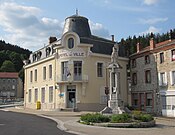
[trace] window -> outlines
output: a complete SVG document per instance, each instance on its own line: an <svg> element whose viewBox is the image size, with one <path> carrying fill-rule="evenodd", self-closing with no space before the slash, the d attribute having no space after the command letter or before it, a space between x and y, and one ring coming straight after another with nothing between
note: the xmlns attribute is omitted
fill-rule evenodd
<svg viewBox="0 0 175 135"><path fill-rule="evenodd" d="M82 78L82 62L80 61L74 61L74 80L81 80Z"/></svg>
<svg viewBox="0 0 175 135"><path fill-rule="evenodd" d="M73 38L69 38L68 41L68 48L71 49L74 47L74 39Z"/></svg>
<svg viewBox="0 0 175 135"><path fill-rule="evenodd" d="M145 64L149 64L150 63L150 59L149 55L146 55L145 58Z"/></svg>
<svg viewBox="0 0 175 135"><path fill-rule="evenodd" d="M31 103L32 97L32 93L31 89L29 89L28 94L28 102Z"/></svg>
<svg viewBox="0 0 175 135"><path fill-rule="evenodd" d="M160 53L160 63L163 63L164 61L164 53L162 53L164 52Z"/></svg>
<svg viewBox="0 0 175 135"><path fill-rule="evenodd" d="M171 85L174 85L175 83L175 71L171 71L170 74L170 79Z"/></svg>
<svg viewBox="0 0 175 135"><path fill-rule="evenodd" d="M137 75L138 74L134 73L132 75L132 84L135 85L137 84Z"/></svg>
<svg viewBox="0 0 175 135"><path fill-rule="evenodd" d="M42 88L41 91L41 103L45 103L45 88Z"/></svg>
<svg viewBox="0 0 175 135"><path fill-rule="evenodd" d="M49 65L49 79L52 79L52 65Z"/></svg>
<svg viewBox="0 0 175 135"><path fill-rule="evenodd" d="M149 70L145 71L145 83L151 83L151 72L152 71Z"/></svg>
<svg viewBox="0 0 175 135"><path fill-rule="evenodd" d="M146 95L147 99L146 102L146 106L152 106L152 93L147 93Z"/></svg>
<svg viewBox="0 0 175 135"><path fill-rule="evenodd" d="M35 81L37 81L37 69L35 69Z"/></svg>
<svg viewBox="0 0 175 135"><path fill-rule="evenodd" d="M66 81L69 76L71 75L69 70L68 69L68 62L66 61L67 62L63 62L61 63L62 67L62 80L65 81Z"/></svg>
<svg viewBox="0 0 175 135"><path fill-rule="evenodd" d="M175 61L175 49L171 51L172 55L172 61Z"/></svg>
<svg viewBox="0 0 175 135"><path fill-rule="evenodd" d="M35 97L34 101L37 102L38 100L38 89L36 87L35 92Z"/></svg>
<svg viewBox="0 0 175 135"><path fill-rule="evenodd" d="M43 80L46 80L46 67L43 67Z"/></svg>
<svg viewBox="0 0 175 135"><path fill-rule="evenodd" d="M133 100L132 105L135 107L139 106L138 105L138 95L139 94L136 93L132 94L132 98Z"/></svg>
<svg viewBox="0 0 175 135"><path fill-rule="evenodd" d="M97 63L97 77L103 77L103 63Z"/></svg>
<svg viewBox="0 0 175 135"><path fill-rule="evenodd" d="M49 103L52 103L53 101L53 86L51 87L49 87Z"/></svg>
<svg viewBox="0 0 175 135"><path fill-rule="evenodd" d="M30 71L30 82L33 82L33 71Z"/></svg>
<svg viewBox="0 0 175 135"><path fill-rule="evenodd" d="M132 68L136 67L136 59L132 59Z"/></svg>
<svg viewBox="0 0 175 135"><path fill-rule="evenodd" d="M159 74L159 85L161 86L165 86L167 82L166 79L166 73L164 72L160 73Z"/></svg>

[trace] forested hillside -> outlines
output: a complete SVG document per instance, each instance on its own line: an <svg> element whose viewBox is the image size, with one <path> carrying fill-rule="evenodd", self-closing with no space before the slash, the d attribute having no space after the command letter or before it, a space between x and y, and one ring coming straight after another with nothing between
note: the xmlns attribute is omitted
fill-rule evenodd
<svg viewBox="0 0 175 135"><path fill-rule="evenodd" d="M0 40L0 72L21 72L22 74L23 70L23 61L24 59L28 59L28 58L30 54L32 52L26 49L24 49L16 45L12 45L8 43L7 43L4 41ZM22 79L24 78L22 77L21 77Z"/></svg>
<svg viewBox="0 0 175 135"><path fill-rule="evenodd" d="M136 37L134 34L134 36L130 36L126 39L123 39L123 37L119 43L120 44L124 46L125 48L125 52L127 56L128 56L136 52L136 47L137 43L140 43L142 49L143 48L149 46L149 42L151 37L152 36L155 42L155 43L159 43L160 42L165 41L171 38L171 39L175 39L175 29L171 30L170 31L170 32L165 33L161 34L157 33L159 34L148 34L141 36Z"/></svg>

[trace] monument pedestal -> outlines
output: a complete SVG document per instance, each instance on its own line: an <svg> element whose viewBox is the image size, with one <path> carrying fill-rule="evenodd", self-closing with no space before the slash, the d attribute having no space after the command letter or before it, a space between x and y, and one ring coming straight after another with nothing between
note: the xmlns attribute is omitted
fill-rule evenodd
<svg viewBox="0 0 175 135"><path fill-rule="evenodd" d="M120 100L116 101L118 100L109 100L108 104L109 102L109 106L112 110L112 113L115 114L121 114L125 112L123 108L124 107L119 106L120 102L119 104Z"/></svg>

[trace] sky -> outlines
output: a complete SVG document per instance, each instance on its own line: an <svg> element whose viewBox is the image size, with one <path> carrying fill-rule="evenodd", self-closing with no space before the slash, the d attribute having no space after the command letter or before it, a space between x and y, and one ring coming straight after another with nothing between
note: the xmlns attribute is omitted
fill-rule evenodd
<svg viewBox="0 0 175 135"><path fill-rule="evenodd" d="M77 8L79 14L89 19L90 28L93 34L101 37L111 39L111 35L115 35L115 41L119 42L121 38L125 38L136 35L137 36L152 32L155 33L166 33L171 29L175 29L175 0L0 0L0 40L4 40L9 43L34 51L48 44L48 38L51 36L55 36L59 39L61 36L64 24L65 18L75 14Z"/></svg>

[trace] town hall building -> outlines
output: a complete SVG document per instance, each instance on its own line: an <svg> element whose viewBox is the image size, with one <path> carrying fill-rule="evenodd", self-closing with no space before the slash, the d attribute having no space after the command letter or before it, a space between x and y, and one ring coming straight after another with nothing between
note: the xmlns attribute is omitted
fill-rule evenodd
<svg viewBox="0 0 175 135"><path fill-rule="evenodd" d="M114 42L114 38L111 40L92 35L87 18L78 15L74 15L65 19L65 23L62 35L58 40L56 37L50 37L48 45L34 52L30 56L28 61L26 59L24 68L25 70L24 101L25 107L35 109L38 101L41 103L41 109L44 110L69 109L75 109L79 111L101 111L105 107L107 102L107 98L105 94L105 87L109 87L109 72L107 67L110 65L111 59L112 50L116 42ZM121 66L120 73L120 83L121 97L123 105L128 105L129 101L128 93L127 70L128 58L125 57L125 52L119 44L118 58L118 62Z"/></svg>

